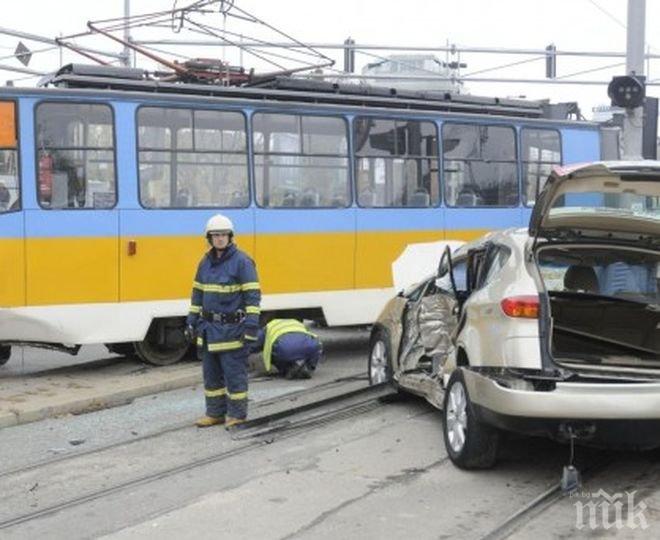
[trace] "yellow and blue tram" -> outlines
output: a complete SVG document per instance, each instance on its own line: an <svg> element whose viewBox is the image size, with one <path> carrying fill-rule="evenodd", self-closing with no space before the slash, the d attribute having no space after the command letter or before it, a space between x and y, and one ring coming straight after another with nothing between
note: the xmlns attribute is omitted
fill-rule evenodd
<svg viewBox="0 0 660 540"><path fill-rule="evenodd" d="M391 263L408 243L446 239L471 239L488 230L526 224L536 196L551 166L601 159L601 131L594 123L546 119L539 103L438 95L403 95L359 89L281 84L270 88L228 88L151 82L131 70L76 73L74 66L57 74L48 87L31 89L2 88L0 96L0 345L25 344L75 347L100 342L115 350L134 342L141 357L156 363L170 363L185 353L182 331L195 266L206 247L202 232L206 219L220 211L235 221L238 245L256 259L266 313L304 316L335 325L371 324L391 292Z"/></svg>

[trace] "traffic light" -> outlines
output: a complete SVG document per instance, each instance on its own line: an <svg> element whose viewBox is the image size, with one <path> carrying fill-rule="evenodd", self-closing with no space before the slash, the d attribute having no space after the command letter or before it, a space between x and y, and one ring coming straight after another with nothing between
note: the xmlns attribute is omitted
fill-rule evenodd
<svg viewBox="0 0 660 540"><path fill-rule="evenodd" d="M639 76L618 76L613 78L608 87L608 94L613 105L624 108L635 108L642 105L645 97L645 84L644 86L645 77Z"/></svg>

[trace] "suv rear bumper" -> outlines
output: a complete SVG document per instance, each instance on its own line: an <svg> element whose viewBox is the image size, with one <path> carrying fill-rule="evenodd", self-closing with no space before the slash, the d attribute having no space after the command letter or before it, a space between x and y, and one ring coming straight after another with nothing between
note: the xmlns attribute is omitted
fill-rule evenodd
<svg viewBox="0 0 660 540"><path fill-rule="evenodd" d="M557 383L554 390L544 391L510 389L503 386L491 378L471 370L463 369L464 377L471 401L480 408L501 415L512 417L554 419L561 420L577 419L588 420L624 420L628 419L649 420L660 420L660 383Z"/></svg>

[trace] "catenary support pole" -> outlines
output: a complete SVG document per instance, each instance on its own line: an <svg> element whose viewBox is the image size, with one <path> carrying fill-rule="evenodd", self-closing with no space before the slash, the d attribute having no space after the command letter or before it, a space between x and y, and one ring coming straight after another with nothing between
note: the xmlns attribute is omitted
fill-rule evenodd
<svg viewBox="0 0 660 540"><path fill-rule="evenodd" d="M128 43L131 39L129 26L130 14L130 0L124 0L124 40ZM125 45L122 52L122 64L127 67L131 67L131 51L128 45Z"/></svg>
<svg viewBox="0 0 660 540"><path fill-rule="evenodd" d="M627 44L626 67L627 75L639 77L644 77L645 15L645 8L646 0L628 0L627 25ZM641 159L642 155L643 111L643 106L626 109L623 127L623 159Z"/></svg>

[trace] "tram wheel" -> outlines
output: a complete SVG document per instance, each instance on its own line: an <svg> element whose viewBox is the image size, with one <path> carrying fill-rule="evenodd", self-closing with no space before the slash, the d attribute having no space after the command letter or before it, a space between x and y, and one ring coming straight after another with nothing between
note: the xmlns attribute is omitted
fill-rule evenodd
<svg viewBox="0 0 660 540"><path fill-rule="evenodd" d="M0 366L4 365L9 361L11 354L11 346L2 345L1 347L0 345Z"/></svg>
<svg viewBox="0 0 660 540"><path fill-rule="evenodd" d="M134 343L130 342L123 342L117 343L104 344L110 353L116 354L124 356L132 356L136 354Z"/></svg>
<svg viewBox="0 0 660 540"><path fill-rule="evenodd" d="M174 364L183 359L188 351L189 345L185 339L183 322L177 319L160 319L152 322L151 326L144 340L139 342L134 343L135 352L140 359L146 363L158 366L164 366Z"/></svg>

